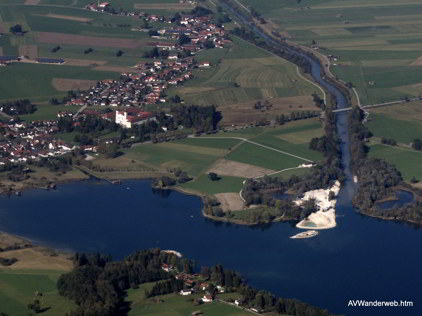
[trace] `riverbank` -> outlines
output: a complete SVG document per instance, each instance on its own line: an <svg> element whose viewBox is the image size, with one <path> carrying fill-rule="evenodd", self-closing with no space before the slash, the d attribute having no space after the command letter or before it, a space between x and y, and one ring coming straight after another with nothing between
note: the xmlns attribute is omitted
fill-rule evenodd
<svg viewBox="0 0 422 316"><path fill-rule="evenodd" d="M16 259L16 262L8 266L0 266L0 270L22 270L26 269L33 270L52 270L65 272L72 270L73 264L70 258L72 253L47 247L39 244L26 238L3 232L0 232L0 258L9 259Z"/></svg>
<svg viewBox="0 0 422 316"><path fill-rule="evenodd" d="M51 189L56 185L85 180L89 179L89 177L78 169L74 168L65 172L53 172L46 168L29 166L31 167L31 172L28 173L28 178L21 181L12 181L8 179L6 173L0 174L0 194L10 195L13 194L19 194L22 192L33 189Z"/></svg>

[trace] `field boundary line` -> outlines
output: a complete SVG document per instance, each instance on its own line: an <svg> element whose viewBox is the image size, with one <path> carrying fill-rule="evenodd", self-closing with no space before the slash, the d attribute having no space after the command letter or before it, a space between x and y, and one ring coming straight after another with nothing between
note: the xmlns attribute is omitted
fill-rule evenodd
<svg viewBox="0 0 422 316"><path fill-rule="evenodd" d="M239 4L239 5L250 13L252 12L239 1L238 0L234 0L235 2Z"/></svg>
<svg viewBox="0 0 422 316"><path fill-rule="evenodd" d="M354 92L357 99L358 105L361 109L361 106L362 108L359 96L357 91L354 86L353 88L352 86L352 89Z"/></svg>
<svg viewBox="0 0 422 316"><path fill-rule="evenodd" d="M414 153L418 154L422 154L422 151L420 151L412 149L407 149L399 146L395 146L387 144L383 144L383 143L372 140L369 142L373 145L380 145L391 148L396 149L402 151Z"/></svg>
<svg viewBox="0 0 422 316"><path fill-rule="evenodd" d="M199 138L204 139L236 139L241 140L244 142L250 143L273 151L299 159L305 161L312 163L314 163L314 161L308 159L303 157L280 150L277 149L272 147L255 142L252 141L245 138L237 137L199 137L198 140Z"/></svg>
<svg viewBox="0 0 422 316"><path fill-rule="evenodd" d="M284 172L285 171L299 169L303 169L308 168L310 167L305 167L300 166L296 167L286 168L281 170L266 174L262 175L263 176L256 177L253 179L258 179L262 178L266 176L269 176Z"/></svg>

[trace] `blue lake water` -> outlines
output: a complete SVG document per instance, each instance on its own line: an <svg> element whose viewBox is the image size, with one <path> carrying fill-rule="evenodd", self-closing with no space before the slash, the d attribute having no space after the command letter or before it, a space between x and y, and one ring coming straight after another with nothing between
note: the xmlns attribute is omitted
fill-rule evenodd
<svg viewBox="0 0 422 316"><path fill-rule="evenodd" d="M377 206L382 209L385 210L391 209L396 207L400 207L409 203L413 202L414 198L414 197L412 193L407 191L400 190L396 192L396 199L394 200L383 202L378 204Z"/></svg>
<svg viewBox="0 0 422 316"><path fill-rule="evenodd" d="M199 198L174 192L165 197L152 193L150 181L132 180L119 186L89 181L61 185L57 191L34 190L25 192L22 197L0 197L0 230L27 237L50 246L79 251L98 251L111 254L116 258L120 258L138 249L156 247L163 249L176 249L188 257L196 260L199 266L221 263L227 267L240 271L252 286L269 290L280 296L297 298L335 312L350 315L422 315L421 269L422 255L422 231L403 224L383 221L361 216L348 206L350 202L346 194L340 194L337 210L337 227L331 230L323 231L315 238L294 240L287 238L299 232L291 223L280 223L257 227L247 227L214 222L203 218L201 214L202 203ZM412 300L417 307L409 308L379 308L346 307L349 299L386 300Z"/></svg>

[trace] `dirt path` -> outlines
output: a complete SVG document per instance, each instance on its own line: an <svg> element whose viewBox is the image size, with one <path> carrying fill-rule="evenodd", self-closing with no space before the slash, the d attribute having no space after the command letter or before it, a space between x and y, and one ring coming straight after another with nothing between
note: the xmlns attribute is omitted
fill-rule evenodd
<svg viewBox="0 0 422 316"><path fill-rule="evenodd" d="M276 172L275 170L268 169L248 164L224 159L221 159L212 166L207 172L214 172L220 175L227 176L233 176L245 178L252 178L261 177L267 174L270 174Z"/></svg>
<svg viewBox="0 0 422 316"><path fill-rule="evenodd" d="M36 5L40 3L40 0L26 0L24 4L27 5Z"/></svg>
<svg viewBox="0 0 422 316"><path fill-rule="evenodd" d="M226 138L242 140L242 141L250 143L255 145L258 146L286 155L305 161L311 163L313 163L313 161L303 157L296 155L280 150L274 148L258 143L252 141L245 138L235 137L203 137L200 139L222 139ZM189 136L192 137L194 136Z"/></svg>

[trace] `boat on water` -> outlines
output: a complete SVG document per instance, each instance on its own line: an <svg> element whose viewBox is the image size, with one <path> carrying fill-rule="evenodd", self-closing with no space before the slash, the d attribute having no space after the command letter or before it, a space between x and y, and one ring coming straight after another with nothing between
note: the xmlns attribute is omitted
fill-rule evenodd
<svg viewBox="0 0 422 316"><path fill-rule="evenodd" d="M311 238L317 236L319 232L315 230L308 230L303 232L302 232L290 237L292 239L296 239Z"/></svg>

